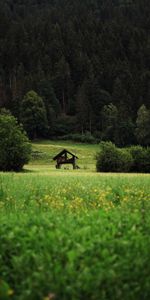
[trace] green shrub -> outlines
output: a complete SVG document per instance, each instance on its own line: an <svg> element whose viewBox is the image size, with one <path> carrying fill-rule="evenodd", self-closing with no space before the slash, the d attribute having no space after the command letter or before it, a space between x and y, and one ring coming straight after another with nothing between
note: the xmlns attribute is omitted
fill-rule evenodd
<svg viewBox="0 0 150 300"><path fill-rule="evenodd" d="M129 172L131 168L133 163L133 159L131 154L126 150L128 149L118 149L119 157L119 170L120 168L119 172Z"/></svg>
<svg viewBox="0 0 150 300"><path fill-rule="evenodd" d="M31 146L27 137L21 126L18 124L16 118L11 115L7 113L1 113L0 116L0 170L3 171L18 171L22 169L24 164L25 164L29 161L31 150Z"/></svg>
<svg viewBox="0 0 150 300"><path fill-rule="evenodd" d="M90 132L86 132L85 134L81 135L80 136L81 140L80 141L84 143L88 143L92 144L96 143L96 139L92 136Z"/></svg>
<svg viewBox="0 0 150 300"><path fill-rule="evenodd" d="M97 143L97 139L92 135L88 132L84 134L75 133L77 134L68 134L60 137L61 140L71 140L77 142L86 143L95 144Z"/></svg>
<svg viewBox="0 0 150 300"><path fill-rule="evenodd" d="M96 165L97 171L110 172L128 172L130 169L132 165L133 161L131 154L126 150L124 149L119 149L111 142L101 142L100 147L101 148L99 153L97 154L96 159L97 160Z"/></svg>
<svg viewBox="0 0 150 300"><path fill-rule="evenodd" d="M149 173L150 171L150 148L145 148L141 146L133 146L129 148L129 152L130 152L133 158L133 164L131 170L133 172Z"/></svg>

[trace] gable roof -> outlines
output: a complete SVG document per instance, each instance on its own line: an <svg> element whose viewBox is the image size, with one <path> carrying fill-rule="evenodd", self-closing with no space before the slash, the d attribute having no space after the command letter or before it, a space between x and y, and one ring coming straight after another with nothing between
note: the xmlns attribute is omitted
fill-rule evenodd
<svg viewBox="0 0 150 300"><path fill-rule="evenodd" d="M53 156L53 160L55 160L59 157L66 153L67 153L78 159L78 157L66 149L63 150L54 157Z"/></svg>

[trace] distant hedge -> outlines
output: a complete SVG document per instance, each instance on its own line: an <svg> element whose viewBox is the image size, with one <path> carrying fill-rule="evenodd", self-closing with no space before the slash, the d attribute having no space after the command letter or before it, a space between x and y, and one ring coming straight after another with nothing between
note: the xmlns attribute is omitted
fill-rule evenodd
<svg viewBox="0 0 150 300"><path fill-rule="evenodd" d="M62 136L60 136L60 140L71 140L75 142L84 143L96 144L97 143L97 139L92 135L88 132L84 134L75 133L73 134L69 134ZM58 140L58 137L57 138Z"/></svg>
<svg viewBox="0 0 150 300"><path fill-rule="evenodd" d="M141 146L133 146L129 148L129 150L133 158L133 163L131 169L132 172L139 172L146 173L150 173L150 147L145 148Z"/></svg>
<svg viewBox="0 0 150 300"><path fill-rule="evenodd" d="M144 148L141 146L133 146L125 149L121 149L117 147L111 142L101 142L100 145L100 151L96 156L96 168L98 172L134 172L149 173L150 171L150 148Z"/></svg>

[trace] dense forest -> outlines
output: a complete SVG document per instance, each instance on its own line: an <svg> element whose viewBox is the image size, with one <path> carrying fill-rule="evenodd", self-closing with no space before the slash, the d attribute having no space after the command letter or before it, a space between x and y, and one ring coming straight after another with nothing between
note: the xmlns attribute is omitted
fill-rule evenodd
<svg viewBox="0 0 150 300"><path fill-rule="evenodd" d="M110 140L121 146L139 143L146 145L150 145L150 6L150 0L35 0L0 0L0 107L8 109L22 122L30 138L46 137L50 138L59 137L65 138L80 135L94 138L100 140Z"/></svg>

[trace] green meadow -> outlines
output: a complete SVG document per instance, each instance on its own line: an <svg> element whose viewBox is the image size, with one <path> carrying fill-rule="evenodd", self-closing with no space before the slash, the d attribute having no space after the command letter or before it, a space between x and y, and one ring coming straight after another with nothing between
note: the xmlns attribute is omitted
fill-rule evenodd
<svg viewBox="0 0 150 300"><path fill-rule="evenodd" d="M138 174L95 173L95 154L99 149L99 145L75 144L69 142L41 141L33 144L33 154L31 160L22 173L0 173L0 300L8 299L21 300L89 300L133 300L150 299L150 175ZM65 147L79 157L78 165L80 166L80 170L72 170L72 165L67 169L55 170L55 162L51 159Z"/></svg>
<svg viewBox="0 0 150 300"><path fill-rule="evenodd" d="M81 168L82 169L91 169L95 170L95 156L98 150L99 150L99 146L97 145L91 145L87 144L75 143L67 141L60 142L60 141L43 141L39 142L35 142L33 145L33 155L30 163L32 167L36 165L43 165L44 163L44 168L47 167L51 167L53 170L55 166L55 162L53 161L53 157L62 150L65 149L69 150L71 152L76 155L79 159L78 159L77 163ZM72 169L72 166L69 166L70 169Z"/></svg>

